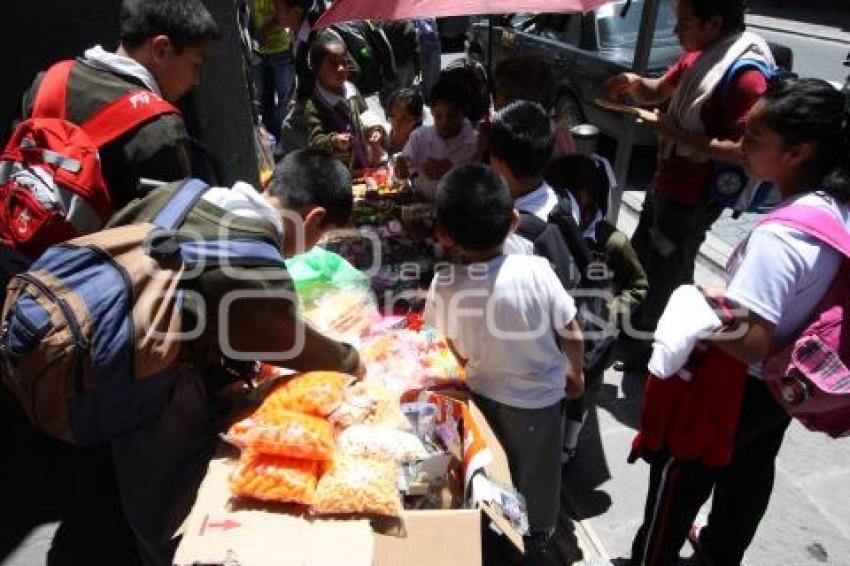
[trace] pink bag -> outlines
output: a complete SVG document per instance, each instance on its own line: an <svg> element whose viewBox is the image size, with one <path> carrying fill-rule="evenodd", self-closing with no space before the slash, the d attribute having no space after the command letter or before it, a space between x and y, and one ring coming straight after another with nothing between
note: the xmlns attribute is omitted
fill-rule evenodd
<svg viewBox="0 0 850 566"><path fill-rule="evenodd" d="M840 220L826 210L799 205L780 209L768 215L760 224L781 224L801 231L836 249L845 256L842 266L809 320L796 335L785 344L777 345L765 360L763 374L765 381L773 395L788 413L799 420L810 430L823 432L835 438L850 434L850 234Z"/></svg>

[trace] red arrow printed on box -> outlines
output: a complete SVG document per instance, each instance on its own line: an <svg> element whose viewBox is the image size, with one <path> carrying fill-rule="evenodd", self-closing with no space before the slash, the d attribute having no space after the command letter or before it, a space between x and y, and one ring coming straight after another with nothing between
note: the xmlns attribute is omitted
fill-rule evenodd
<svg viewBox="0 0 850 566"><path fill-rule="evenodd" d="M199 536L203 536L208 528L211 529L216 528L225 531L241 526L241 523L230 519L226 519L218 522L211 522L209 514L207 514L199 530Z"/></svg>

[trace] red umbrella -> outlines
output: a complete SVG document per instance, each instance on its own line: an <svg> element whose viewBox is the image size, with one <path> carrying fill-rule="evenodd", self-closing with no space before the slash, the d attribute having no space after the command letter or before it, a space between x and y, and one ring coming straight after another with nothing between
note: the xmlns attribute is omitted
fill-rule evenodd
<svg viewBox="0 0 850 566"><path fill-rule="evenodd" d="M485 14L520 13L585 12L612 0L336 0L317 22L315 27L319 28L342 22L358 20L397 20L436 17Z"/></svg>

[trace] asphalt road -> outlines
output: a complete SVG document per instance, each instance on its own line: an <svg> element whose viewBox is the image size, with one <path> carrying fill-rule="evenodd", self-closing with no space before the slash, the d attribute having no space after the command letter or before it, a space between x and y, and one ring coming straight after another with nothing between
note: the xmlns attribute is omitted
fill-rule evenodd
<svg viewBox="0 0 850 566"><path fill-rule="evenodd" d="M810 77L819 78L842 84L850 71L843 63L850 49L850 43L845 43L759 28L751 25L750 29L758 33L769 41L788 46L794 51L794 71L803 77Z"/></svg>

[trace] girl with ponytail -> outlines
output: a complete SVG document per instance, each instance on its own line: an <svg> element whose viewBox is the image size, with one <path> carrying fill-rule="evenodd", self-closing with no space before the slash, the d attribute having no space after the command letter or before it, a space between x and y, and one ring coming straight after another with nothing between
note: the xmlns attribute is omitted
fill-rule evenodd
<svg viewBox="0 0 850 566"><path fill-rule="evenodd" d="M773 397L761 377L762 363L775 346L792 342L813 315L838 274L845 258L839 251L794 227L772 222L759 224L731 258L728 267L728 285L721 295L741 308L732 329L736 336L719 334L713 344L730 356L750 365L739 398L740 408L731 448L731 461L723 467L711 467L699 461L674 459L666 456L651 464L651 480L645 520L633 543L632 564L663 566L676 564L680 549L687 535L705 564L740 564L766 510L773 487L776 457L791 419ZM786 79L771 84L763 97L751 109L743 139L743 164L752 177L774 181L783 195L782 207L813 207L827 212L850 232L850 122L842 93L824 81L813 79ZM711 511L707 525L688 528L713 490ZM728 384L728 375L708 375Z"/></svg>

